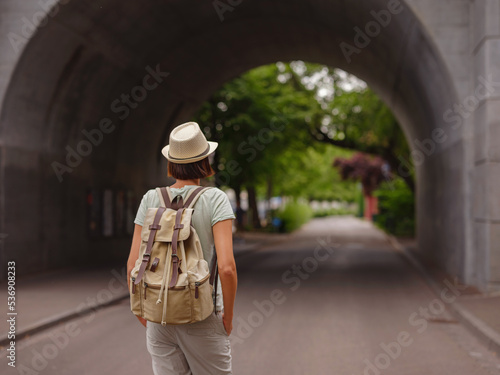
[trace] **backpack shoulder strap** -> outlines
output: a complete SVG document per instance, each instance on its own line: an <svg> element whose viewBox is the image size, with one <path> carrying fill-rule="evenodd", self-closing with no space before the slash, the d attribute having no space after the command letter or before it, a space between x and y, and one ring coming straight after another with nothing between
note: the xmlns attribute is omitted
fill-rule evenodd
<svg viewBox="0 0 500 375"><path fill-rule="evenodd" d="M161 218L166 209L165 207L159 207L155 215L153 223L149 227L150 231L147 244L139 270L136 278L133 284L137 285L141 280L144 274L146 267L148 264L150 259L151 253L152 248L156 233L157 230L161 228L161 225L159 225Z"/></svg>
<svg viewBox="0 0 500 375"><path fill-rule="evenodd" d="M160 205L163 207L170 208L176 210L180 209L179 208L184 206L183 200L181 196L179 196L179 198L176 202L172 197L171 190L167 187L162 187L160 188L156 188L156 191L159 197L160 201Z"/></svg>
<svg viewBox="0 0 500 375"><path fill-rule="evenodd" d="M162 188L156 188L156 191L160 201L160 206L162 207L171 208L171 199L165 187L160 187Z"/></svg>
<svg viewBox="0 0 500 375"><path fill-rule="evenodd" d="M183 207L186 208L193 208L196 202L201 195L206 191L212 188L210 187L199 187L195 189L193 189L190 193Z"/></svg>

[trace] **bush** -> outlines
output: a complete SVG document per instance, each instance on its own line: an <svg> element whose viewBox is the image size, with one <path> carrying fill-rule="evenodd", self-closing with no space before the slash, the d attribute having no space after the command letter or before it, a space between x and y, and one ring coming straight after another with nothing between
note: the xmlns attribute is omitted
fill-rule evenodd
<svg viewBox="0 0 500 375"><path fill-rule="evenodd" d="M281 220L280 231L291 232L299 228L311 219L313 215L312 209L309 205L292 201L287 204L284 208L277 211L275 216Z"/></svg>
<svg viewBox="0 0 500 375"><path fill-rule="evenodd" d="M373 194L378 197L379 214L373 219L377 225L388 232L397 236L409 236L413 237L415 234L415 202L413 193L400 178L388 183L383 183L379 189Z"/></svg>
<svg viewBox="0 0 500 375"><path fill-rule="evenodd" d="M357 213L357 209L354 209L346 207L340 207L342 208L321 209L317 210L313 212L313 217L317 218L330 216L343 215L354 215Z"/></svg>

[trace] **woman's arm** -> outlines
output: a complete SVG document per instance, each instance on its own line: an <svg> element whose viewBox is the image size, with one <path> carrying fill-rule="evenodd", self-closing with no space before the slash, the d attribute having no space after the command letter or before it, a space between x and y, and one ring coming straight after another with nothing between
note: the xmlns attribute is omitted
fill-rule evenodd
<svg viewBox="0 0 500 375"><path fill-rule="evenodd" d="M219 221L212 227L213 231L214 240L217 256L218 266L218 270L221 282L224 304L224 309L223 320L224 326L229 336L232 330L233 310L237 287L237 274L233 251L232 236L232 219Z"/></svg>
<svg viewBox="0 0 500 375"><path fill-rule="evenodd" d="M134 267L137 260L139 256L139 251L141 242L141 238L142 226L135 224L134 232L129 257L127 263L127 284L130 291L130 278L131 272ZM137 317L143 326L144 325L146 328L146 319L139 317Z"/></svg>

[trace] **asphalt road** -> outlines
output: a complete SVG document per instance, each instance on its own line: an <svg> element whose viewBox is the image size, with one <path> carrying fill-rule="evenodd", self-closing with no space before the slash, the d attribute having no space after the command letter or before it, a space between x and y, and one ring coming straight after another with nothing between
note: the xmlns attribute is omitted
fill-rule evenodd
<svg viewBox="0 0 500 375"><path fill-rule="evenodd" d="M237 260L239 282L233 332L231 336L234 375L295 374L374 375L465 375L500 374L500 359L490 352L449 315L445 305L461 290L450 287L439 296L433 293L400 253L391 248L385 237L367 223L353 218L326 218L312 222L286 241L242 255ZM9 368L3 353L0 374L62 374L66 375L89 374L115 374L126 375L153 374L145 342L145 330L130 312L128 301L116 304L17 342L17 369Z"/></svg>

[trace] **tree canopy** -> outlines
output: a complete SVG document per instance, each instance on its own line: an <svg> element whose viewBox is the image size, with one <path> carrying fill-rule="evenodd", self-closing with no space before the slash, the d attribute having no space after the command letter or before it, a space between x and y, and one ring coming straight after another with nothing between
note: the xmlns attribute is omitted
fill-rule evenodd
<svg viewBox="0 0 500 375"><path fill-rule="evenodd" d="M288 63L277 63L256 68L227 83L214 93L200 109L196 117L209 139L219 142L219 150L215 157L216 184L233 188L238 193L245 188L249 193L249 200L254 200L258 191L269 197L276 194L316 199L354 200L355 190L352 182L342 181L338 173L332 166L333 158L349 158L355 150L379 156L387 161L396 174L399 155L409 159L409 149L399 125L388 108L363 82L343 71L316 64L295 61ZM413 176L406 176L405 182L413 190Z"/></svg>

